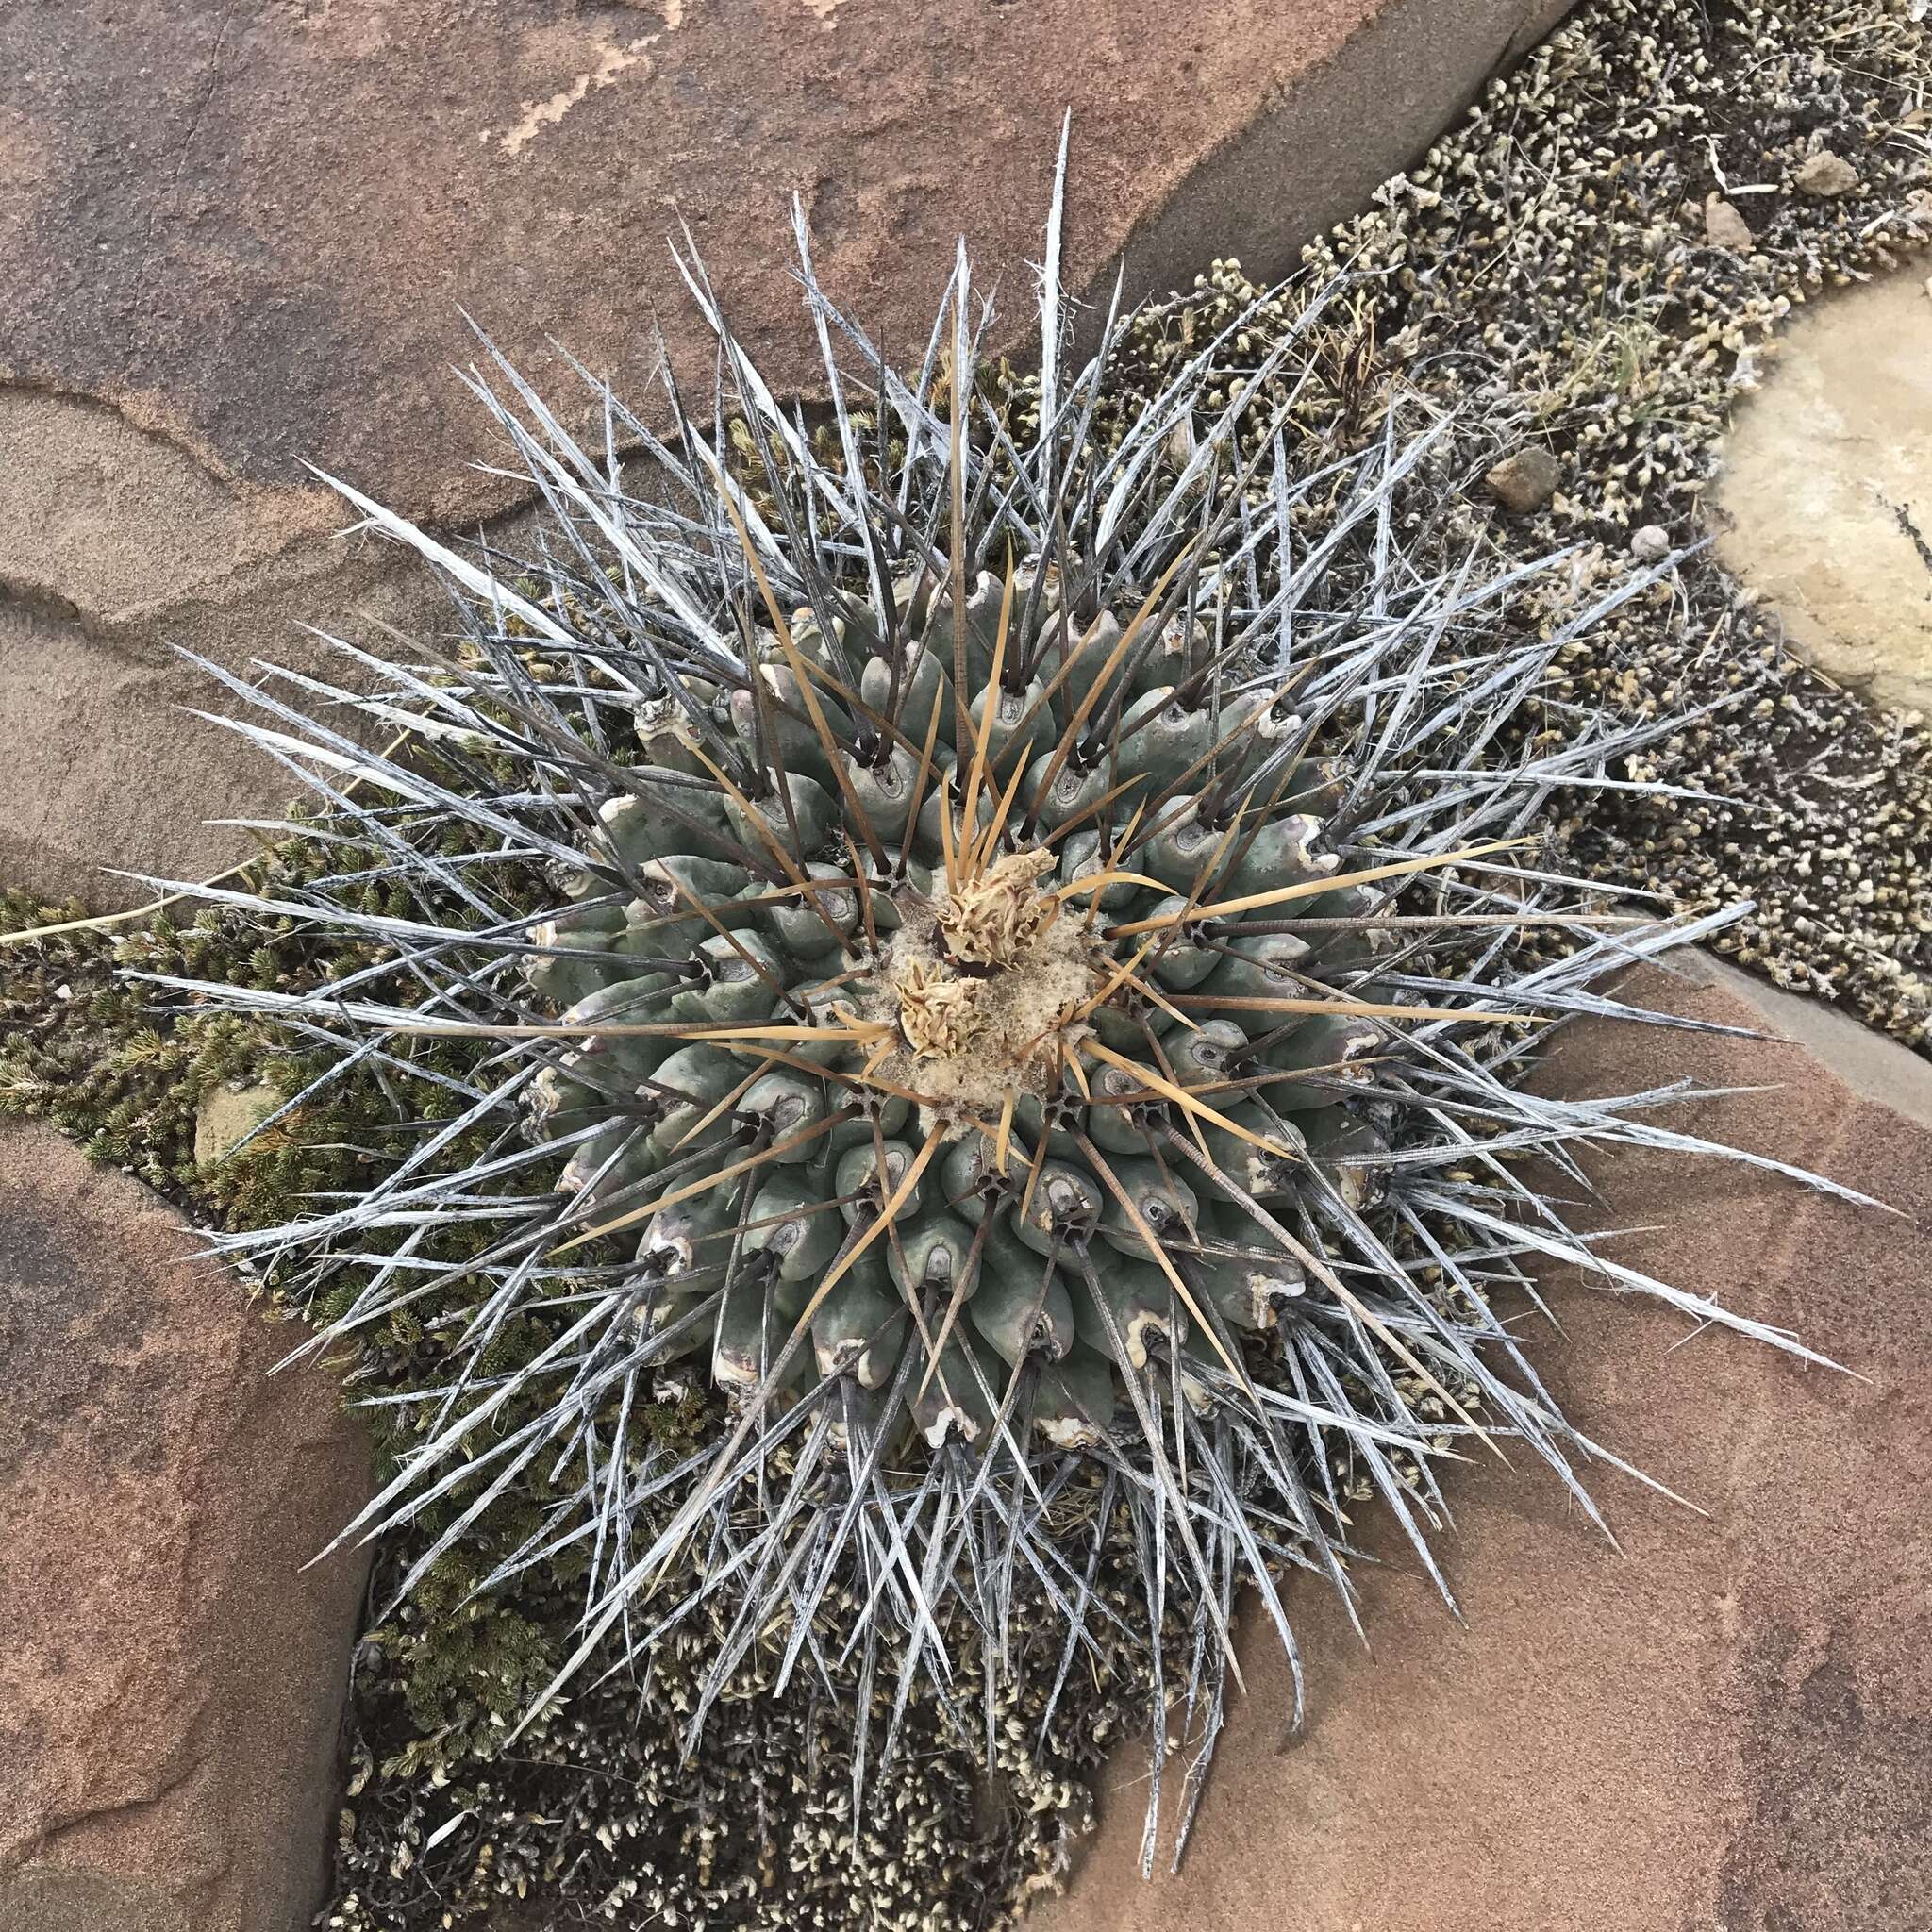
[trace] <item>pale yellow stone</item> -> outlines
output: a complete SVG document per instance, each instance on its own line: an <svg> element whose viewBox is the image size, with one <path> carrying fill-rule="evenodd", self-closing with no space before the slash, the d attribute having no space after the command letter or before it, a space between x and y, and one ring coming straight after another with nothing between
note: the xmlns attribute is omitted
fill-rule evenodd
<svg viewBox="0 0 1932 1932"><path fill-rule="evenodd" d="M1834 198L1848 192L1858 185L1858 175L1850 163L1830 149L1824 149L1807 157L1793 175L1794 185L1804 193L1824 198Z"/></svg>
<svg viewBox="0 0 1932 1932"><path fill-rule="evenodd" d="M193 1155L197 1166L210 1166L220 1161L248 1133L280 1106L284 1097L271 1086L259 1083L240 1089L224 1086L212 1090L197 1104Z"/></svg>
<svg viewBox="0 0 1932 1932"><path fill-rule="evenodd" d="M1717 193L1713 192L1707 197L1703 216L1707 240L1713 245L1747 254L1755 247L1755 237L1744 218L1734 205Z"/></svg>
<svg viewBox="0 0 1932 1932"><path fill-rule="evenodd" d="M1915 270L1840 294L1807 310L1790 326L1781 354L1761 386L1737 411L1716 495L1719 558L1780 614L1791 642L1828 675L1885 704L1932 709L1932 308Z"/></svg>

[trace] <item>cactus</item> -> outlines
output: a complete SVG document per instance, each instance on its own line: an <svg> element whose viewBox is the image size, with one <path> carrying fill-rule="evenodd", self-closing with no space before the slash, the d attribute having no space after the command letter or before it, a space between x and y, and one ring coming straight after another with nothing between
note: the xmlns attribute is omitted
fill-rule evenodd
<svg viewBox="0 0 1932 1932"><path fill-rule="evenodd" d="M893 1724L918 1684L944 1699L951 1645L1014 1656L1016 1601L1040 1618L1062 1680L1101 1605L1083 1582L1101 1537L1139 1539L1150 1681L1182 1657L1192 1720L1210 1740L1229 1667L1228 1606L1251 1579L1294 1658L1278 1580L1300 1568L1349 1596L1348 1506L1379 1493L1430 1566L1439 1461L1473 1437L1524 1442L1590 1508L1577 1466L1602 1457L1545 1392L1497 1306L1547 1257L1803 1354L1795 1340L1593 1254L1521 1161L1606 1141L1714 1151L1641 1119L1662 1095L1560 1102L1520 1091L1534 1041L1574 1011L1654 1022L1593 983L1725 920L1651 924L1563 873L1547 841L1549 801L1661 729L1527 711L1565 643L1655 579L1638 574L1536 634L1514 615L1522 578L1429 577L1402 560L1431 434L1298 455L1289 421L1220 388L1208 341L1114 435L1091 435L1122 325L1076 370L1058 279L1058 195L1042 277L1041 373L1004 384L983 368L963 248L921 370L897 373L819 290L801 217L796 236L831 408L818 435L775 403L724 325L694 252L679 264L720 344L717 407L688 412L669 383L656 428L592 384L608 446L588 451L501 358L471 377L552 513L540 558L451 550L341 483L368 523L427 557L457 593L462 654L351 655L365 687L298 682L323 714L229 678L273 722L239 727L314 771L355 863L289 897L211 896L383 946L382 961L309 991L165 984L327 1035L394 1082L405 1120L436 1041L471 1046L409 1158L290 1224L217 1242L339 1301L323 1346L433 1296L450 1373L421 1399L421 1443L351 1529L364 1535L463 1483L462 1526L512 1487L545 1500L544 1528L497 1580L567 1552L589 1572L582 1641L567 1667L647 1656L703 1602L736 1604L707 1697L759 1645L782 1680L853 1655L897 1673ZM629 1425L638 1406L708 1389L718 1418L701 1453L662 1455ZM1270 375L1310 355L1339 288L1304 293ZM406 738L380 754L326 721L338 707ZM490 1351L516 1320L541 1337L505 1373Z"/></svg>

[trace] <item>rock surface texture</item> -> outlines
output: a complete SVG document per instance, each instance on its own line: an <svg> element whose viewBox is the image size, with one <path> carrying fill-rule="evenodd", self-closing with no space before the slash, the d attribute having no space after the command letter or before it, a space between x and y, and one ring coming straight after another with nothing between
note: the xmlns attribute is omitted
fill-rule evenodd
<svg viewBox="0 0 1932 1932"><path fill-rule="evenodd" d="M1877 702L1932 710L1932 302L1921 266L1826 299L1792 321L1762 388L1739 409L1717 497L1720 558L1776 608L1793 641L1830 676L1863 689Z"/></svg>
<svg viewBox="0 0 1932 1932"><path fill-rule="evenodd" d="M194 1257L194 1235L134 1182L91 1167L70 1143L42 1129L0 1130L0 1924L8 1932L299 1932L324 1882L348 1653L360 1606L364 1566L349 1556L301 1571L366 1495L367 1450L322 1372L267 1374L295 1336L250 1310L231 1275Z"/></svg>
<svg viewBox="0 0 1932 1932"><path fill-rule="evenodd" d="M1554 1052L1545 1078L1569 1092L1627 1091L1677 1079L1773 1090L1680 1109L1678 1124L1849 1179L1902 1211L1884 1216L1676 1156L1622 1151L1597 1163L1607 1225L1657 1227L1618 1242L1618 1257L1792 1329L1866 1381L1807 1366L1732 1336L1693 1333L1668 1312L1558 1283L1541 1365L1580 1427L1707 1512L1692 1515L1606 1470L1591 1485L1623 1547L1614 1552L1538 1469L1474 1462L1448 1487L1460 1529L1440 1548L1467 1621L1459 1627L1384 1521L1367 1538L1387 1569L1361 1572L1372 1658L1319 1591L1302 1596L1312 1715L1300 1740L1286 1734L1287 1672L1268 1633L1250 1629L1248 1699L1234 1712L1181 1874L1142 1884L1134 1870L1146 1786L1137 1746L1124 1752L1096 1843L1065 1895L1033 1915L1034 1932L1541 1932L1585 1925L1613 1932L1922 1932L1932 1924L1932 1554L1924 1532L1932 1478L1932 1394L1924 1376L1925 1241L1932 1216L1932 1068L1836 1015L1714 968L1702 985L1648 974L1625 987L1651 1006L1797 1037L1798 1044L1580 1025Z"/></svg>
<svg viewBox="0 0 1932 1932"><path fill-rule="evenodd" d="M808 391L817 356L788 267L790 197L802 197L821 275L896 356L917 356L962 228L1013 336L1025 323L1063 109L1074 115L1066 241L1069 283L1105 293L1124 255L1132 295L1192 278L1211 247L1270 274L1426 145L1502 63L1566 11L1566 0L1228 0L1179 8L1152 0L508 0L503 5L199 7L24 0L0 15L0 495L1 873L43 892L130 904L142 894L95 866L204 874L248 848L203 818L271 808L289 780L174 708L208 700L207 682L165 655L179 641L238 664L256 655L315 663L292 624L350 625L359 605L404 625L436 622L436 592L372 545L345 558L325 534L348 519L300 466L308 458L424 521L465 529L509 508L501 483L469 465L486 451L475 405L447 367L479 353L458 310L467 308L561 406L575 383L547 346L552 335L641 401L661 325L674 355L700 340L665 245L682 216L765 374Z"/></svg>
<svg viewBox="0 0 1932 1932"><path fill-rule="evenodd" d="M1547 449L1533 445L1517 452L1490 468L1484 481L1497 500L1513 514L1527 515L1548 505L1562 483L1564 473L1559 459Z"/></svg>

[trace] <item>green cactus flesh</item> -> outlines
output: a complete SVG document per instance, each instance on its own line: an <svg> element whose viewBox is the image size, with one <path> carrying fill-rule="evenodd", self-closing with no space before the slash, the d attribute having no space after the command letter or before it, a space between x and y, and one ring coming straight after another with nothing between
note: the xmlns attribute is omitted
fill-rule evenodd
<svg viewBox="0 0 1932 1932"><path fill-rule="evenodd" d="M1374 996L1374 959L1393 943L1374 914L1416 866L1346 868L1323 833L1341 789L1284 686L1223 697L1212 640L1198 623L1061 608L1055 586L1018 567L1003 581L982 571L956 619L950 587L907 578L892 586L897 636L884 640L856 599L821 625L802 609L761 637L759 696L694 677L639 719L646 760L601 811L573 905L536 931L526 976L558 1013L558 1053L531 1089L532 1131L580 1136L563 1182L593 1226L633 1239L642 1280L677 1281L735 1257L728 1289L680 1341L741 1402L844 1372L877 1389L910 1354L927 1439L981 1440L1020 1364L1039 1364L1031 1424L1053 1442L1095 1441L1115 1424L1121 1360L1144 1365L1149 1331L1211 1357L1230 1329L1263 1329L1304 1286L1296 1241L1259 1274L1238 1263L1257 1209L1279 1223L1303 1189L1366 1200L1378 1175L1376 1127L1352 1105L1400 1017L1430 1017ZM734 782L706 748L711 730L756 747L756 791ZM1098 1242L1108 1308L1096 1309L1077 1257ZM650 1185L675 1162L675 1188Z"/></svg>

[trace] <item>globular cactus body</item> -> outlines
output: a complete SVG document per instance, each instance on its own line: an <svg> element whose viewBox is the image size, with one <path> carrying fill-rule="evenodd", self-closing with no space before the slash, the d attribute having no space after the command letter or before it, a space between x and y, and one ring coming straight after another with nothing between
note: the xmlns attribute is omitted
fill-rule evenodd
<svg viewBox="0 0 1932 1932"><path fill-rule="evenodd" d="M676 403L668 441L600 391L605 418L659 466L666 501L628 490L616 448L587 454L512 375L532 422L490 397L558 526L540 566L457 555L344 487L372 522L431 557L458 591L469 653L336 700L414 721L419 743L391 757L352 747L268 695L278 756L291 725L387 798L332 807L406 912L368 914L354 876L318 880L294 912L393 949L392 960L307 997L194 983L194 997L286 1014L404 1077L424 1035L477 1041L480 1060L442 1095L489 1146L461 1161L440 1128L361 1198L225 1244L349 1300L328 1338L353 1338L429 1291L459 1298L423 1441L356 1525L380 1524L460 1456L484 1484L450 1536L514 1482L545 1495L544 1528L508 1574L567 1550L591 1572L584 1640L558 1681L609 1646L647 1647L704 1603L741 1602L709 1676L713 1695L757 1643L837 1683L825 1655L897 1657L898 1708L958 1641L1005 1649L1019 1591L1063 1631L1062 1679L1094 1612L1081 1584L1095 1540L1129 1536L1144 1559L1148 1668L1158 1680L1172 1612L1191 1620L1190 1705L1214 1724L1235 1587L1305 1565L1343 1590L1349 1505L1379 1491L1426 1557L1438 1457L1475 1431L1519 1438L1587 1502L1572 1464L1596 1453L1559 1415L1492 1302L1545 1257L1606 1269L1517 1162L1594 1141L1696 1143L1626 1117L1657 1096L1561 1103L1518 1092L1525 1039L1578 1008L1644 1018L1587 989L1604 973L1724 922L1673 930L1610 913L1544 849L1538 812L1643 735L1582 719L1565 735L1518 722L1564 643L1644 584L1634 579L1532 631L1507 618L1519 588L1410 567L1399 541L1427 442L1375 441L1302 468L1260 398L1291 392L1331 293L1256 299L1277 346L1230 387L1234 325L1123 411L1108 351L1072 375L1050 248L1040 379L992 408L977 381L963 257L923 378L901 376L804 276L825 342L834 424L817 443L770 397L686 264L719 340L737 458ZM717 1402L708 1452L684 1461L638 1434L639 1407L704 1388ZM505 1382L479 1366L514 1314L549 1339ZM1791 1347L1790 1340L1625 1268L1615 1281ZM694 1550L713 1562L667 1607L654 1592Z"/></svg>
<svg viewBox="0 0 1932 1932"><path fill-rule="evenodd" d="M1209 1201L1233 1207L1224 1174L1248 1191L1290 1199L1311 1157L1297 1116L1345 1110L1335 1086L1387 1031L1355 992L1371 949L1358 929L1291 928L1346 905L1372 921L1386 894L1344 902L1346 875L1305 800L1312 749L1287 686L1227 692L1207 625L1060 604L1059 586L1014 560L1004 581L982 571L956 619L950 588L910 576L891 585L889 657L864 606L842 591L829 636L808 608L773 614L755 643L763 693L691 675L685 696L755 754L740 784L719 766L709 816L663 808L693 791L641 768L584 847L584 878L601 890L595 926L560 913L541 937L610 935L611 946L531 958L533 991L576 995L558 1016L564 1029L661 1018L666 1030L641 1038L591 1031L532 1091L534 1129L591 1118L600 1091L646 1160L666 1161L728 1093L738 1132L712 1142L708 1225L673 1242L650 1221L637 1249L639 1267L682 1273L734 1234L723 1203L743 1197L757 1224L775 1211L743 1174L746 1150L787 1170L792 1213L837 1206L789 1251L749 1234L716 1317L721 1380L742 1401L761 1399L738 1341L759 1297L794 1301L786 1253L824 1264L808 1324L822 1372L849 1368L871 1389L935 1341L919 1311L946 1310L1009 1369L1067 1363L1033 1408L1033 1427L1055 1441L1108 1422L1066 1407L1118 1374L1075 1257L1095 1241L1124 1259L1129 1343L1138 1357L1146 1308L1219 1296L1216 1269L1166 1262L1162 1241L1198 1245L1203 1206L1163 1135L1183 1123ZM1374 1176L1374 1128L1359 1121L1328 1181L1359 1198ZM737 835L741 864L678 847L678 834L698 818ZM904 1183L922 1157L962 1186ZM1241 1325L1258 1330L1275 1302L1244 1297ZM963 703L954 674L960 657L984 679ZM856 717L837 705L858 652ZM859 1246L891 1204L883 1253ZM573 1158L587 1168L606 1153L599 1135Z"/></svg>

